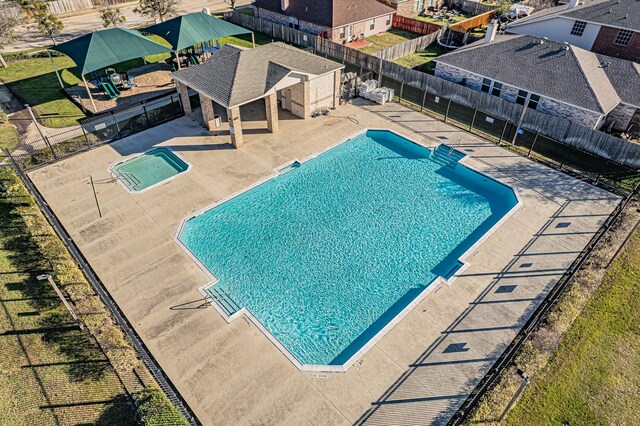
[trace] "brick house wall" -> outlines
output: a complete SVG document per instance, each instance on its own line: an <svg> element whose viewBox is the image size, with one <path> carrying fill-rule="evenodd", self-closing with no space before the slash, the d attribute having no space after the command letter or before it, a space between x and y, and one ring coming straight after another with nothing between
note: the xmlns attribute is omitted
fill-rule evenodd
<svg viewBox="0 0 640 426"><path fill-rule="evenodd" d="M289 16L271 11L270 10L254 7L254 13L256 17L285 26L289 26ZM316 35L326 32L331 36L331 28L299 19L298 24L301 31Z"/></svg>
<svg viewBox="0 0 640 426"><path fill-rule="evenodd" d="M377 0L390 6L396 10L398 14L403 16L410 17L415 17L419 14L420 10L415 10L416 0L392 0L389 2L385 0ZM424 8L428 8L430 6L434 6L437 0L424 0Z"/></svg>
<svg viewBox="0 0 640 426"><path fill-rule="evenodd" d="M626 46L621 46L613 43L621 29L610 27L602 26L597 36L591 49L593 52L606 55L633 61L640 61L640 32L634 32L629 44Z"/></svg>
<svg viewBox="0 0 640 426"><path fill-rule="evenodd" d="M536 111L546 114L564 118L591 128L594 128L600 124L601 114L594 111L590 111L547 98L541 96ZM455 83L463 85L473 90L481 91L483 81L484 77L478 75L440 62L436 62L435 76ZM505 84L503 84L500 95L501 98L508 102L515 103L519 88Z"/></svg>
<svg viewBox="0 0 640 426"><path fill-rule="evenodd" d="M348 25L344 26L345 30L345 38L340 37L340 27L332 28L316 24L302 20L298 20L299 29L304 32L316 35L327 32L328 38L339 43L348 42ZM374 30L370 30L370 20L353 23L353 36L359 36L363 34L367 37L390 29L392 19L389 20L390 24L387 24L387 14L379 17L375 18ZM285 26L289 26L290 21L288 15L282 14L265 9L254 7L254 13L256 17Z"/></svg>

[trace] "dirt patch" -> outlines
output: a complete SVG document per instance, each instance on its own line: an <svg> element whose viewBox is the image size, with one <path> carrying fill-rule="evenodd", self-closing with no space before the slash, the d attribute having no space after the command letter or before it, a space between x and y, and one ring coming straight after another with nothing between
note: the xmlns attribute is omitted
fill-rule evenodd
<svg viewBox="0 0 640 426"><path fill-rule="evenodd" d="M91 81L87 80L98 112L103 112L115 108L119 108L138 103L146 99L165 94L175 90L175 84L169 74L173 71L170 65L163 62L153 63L129 70L129 75L134 77L137 87L133 87L129 89L120 88L120 96L112 100L101 88L96 87L96 81ZM85 88L82 83L65 89L68 95L85 110L95 112ZM104 72L99 74L103 76Z"/></svg>

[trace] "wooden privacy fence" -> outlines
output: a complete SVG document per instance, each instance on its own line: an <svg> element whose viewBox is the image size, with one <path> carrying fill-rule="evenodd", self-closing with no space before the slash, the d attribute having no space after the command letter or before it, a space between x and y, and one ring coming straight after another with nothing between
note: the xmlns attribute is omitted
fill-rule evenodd
<svg viewBox="0 0 640 426"><path fill-rule="evenodd" d="M373 55L387 61L391 61L406 56L415 52L426 48L435 42L440 36L441 32L440 31L414 39L409 40L373 53Z"/></svg>
<svg viewBox="0 0 640 426"><path fill-rule="evenodd" d="M478 28L489 24L492 19L497 16L497 12L494 10L475 16L468 19L454 24L449 26L450 29L455 31L466 32L472 29Z"/></svg>
<svg viewBox="0 0 640 426"><path fill-rule="evenodd" d="M486 5L481 3L477 1L465 0L449 0L446 2L450 5L458 5L462 11L476 15L488 12L496 9L499 6L491 5Z"/></svg>
<svg viewBox="0 0 640 426"><path fill-rule="evenodd" d="M392 20L392 27L407 31L425 35L431 34L440 31L441 26L436 24L423 21L395 14L394 13Z"/></svg>
<svg viewBox="0 0 640 426"><path fill-rule="evenodd" d="M363 71L370 71L378 75L380 79L391 79L397 83L397 95L403 98L403 87L410 86L414 91L419 90L421 99L428 94L441 98L439 101L446 103L450 101L479 111L491 117L495 117L511 123L518 123L523 113L523 106L513 103L419 71L414 70L343 45L268 21L235 12L225 13L225 19L249 29L262 32L282 41L313 50L316 54L358 67ZM616 163L636 169L640 168L640 145L629 142L608 134L586 127L563 118L543 114L528 108L524 113L521 127L540 134L566 145L591 153ZM406 98L410 103L416 101Z"/></svg>
<svg viewBox="0 0 640 426"><path fill-rule="evenodd" d="M0 1L0 19L4 19L19 18L22 16L22 9L17 3L10 1Z"/></svg>
<svg viewBox="0 0 640 426"><path fill-rule="evenodd" d="M62 14L66 13L94 8L96 6L92 0L54 0L46 3L48 7L50 12L54 14Z"/></svg>

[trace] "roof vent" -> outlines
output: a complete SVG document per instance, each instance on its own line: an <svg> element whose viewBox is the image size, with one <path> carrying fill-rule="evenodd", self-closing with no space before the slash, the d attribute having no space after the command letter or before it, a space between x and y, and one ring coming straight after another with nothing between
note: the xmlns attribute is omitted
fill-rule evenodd
<svg viewBox="0 0 640 426"><path fill-rule="evenodd" d="M571 9L577 7L579 3L579 0L570 0L568 4L567 9Z"/></svg>
<svg viewBox="0 0 640 426"><path fill-rule="evenodd" d="M545 40L543 39L538 39L534 42L539 45L543 45L545 42Z"/></svg>
<svg viewBox="0 0 640 426"><path fill-rule="evenodd" d="M606 68L611 65L611 62L609 61L605 61L600 64L601 69L602 68Z"/></svg>
<svg viewBox="0 0 640 426"><path fill-rule="evenodd" d="M568 51L569 50L569 46L567 45L565 45L561 48L565 51Z"/></svg>

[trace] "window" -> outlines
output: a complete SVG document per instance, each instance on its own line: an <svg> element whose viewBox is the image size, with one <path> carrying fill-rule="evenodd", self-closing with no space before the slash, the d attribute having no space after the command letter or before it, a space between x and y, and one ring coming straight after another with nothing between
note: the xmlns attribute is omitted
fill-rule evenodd
<svg viewBox="0 0 640 426"><path fill-rule="evenodd" d="M482 84L481 91L487 93L489 93L495 96L500 96L502 87L502 83L497 82L490 80L492 79L484 78Z"/></svg>
<svg viewBox="0 0 640 426"><path fill-rule="evenodd" d="M516 100L516 103L520 105L524 105L528 102L527 107L535 110L537 107L540 100L540 95L532 94L523 90L519 90Z"/></svg>
<svg viewBox="0 0 640 426"><path fill-rule="evenodd" d="M425 1L423 0L415 0L414 5L414 11L419 12L423 10Z"/></svg>
<svg viewBox="0 0 640 426"><path fill-rule="evenodd" d="M375 19L371 19L370 24L369 26L370 30L374 30L375 28Z"/></svg>
<svg viewBox="0 0 640 426"><path fill-rule="evenodd" d="M629 44L633 35L633 31L629 30L620 30L614 42L614 44L624 46L630 45Z"/></svg>
<svg viewBox="0 0 640 426"><path fill-rule="evenodd" d="M493 87L491 93L491 94L498 97L500 96L502 87L502 83L496 82L493 83Z"/></svg>
<svg viewBox="0 0 640 426"><path fill-rule="evenodd" d="M386 24L387 26L391 25L392 15L388 14L390 15L387 15L386 20Z"/></svg>
<svg viewBox="0 0 640 426"><path fill-rule="evenodd" d="M482 92L489 93L491 85L491 80L484 77L481 89Z"/></svg>
<svg viewBox="0 0 640 426"><path fill-rule="evenodd" d="M573 35L578 36L582 36L586 27L586 22L584 21L575 21L571 31L570 34Z"/></svg>
<svg viewBox="0 0 640 426"><path fill-rule="evenodd" d="M341 27L339 31L339 37L340 39L344 39L345 37L345 27Z"/></svg>

